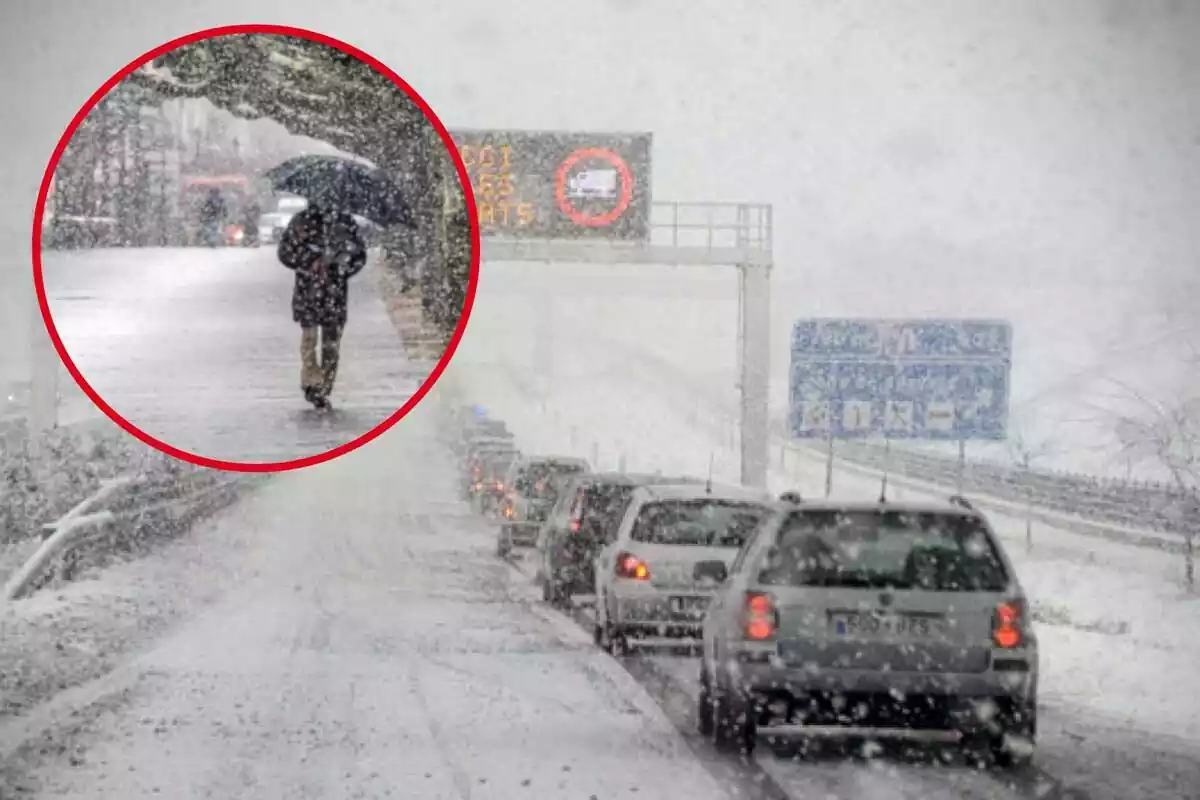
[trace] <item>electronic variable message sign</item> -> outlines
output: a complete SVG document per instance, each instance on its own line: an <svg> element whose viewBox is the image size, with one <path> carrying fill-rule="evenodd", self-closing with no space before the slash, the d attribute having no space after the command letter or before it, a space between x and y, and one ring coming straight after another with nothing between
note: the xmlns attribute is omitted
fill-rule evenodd
<svg viewBox="0 0 1200 800"><path fill-rule="evenodd" d="M484 236L535 239L598 239L643 240L649 237L651 158L652 135L645 133L598 133L498 130L464 130L451 132L470 177L478 208L481 232Z"/></svg>

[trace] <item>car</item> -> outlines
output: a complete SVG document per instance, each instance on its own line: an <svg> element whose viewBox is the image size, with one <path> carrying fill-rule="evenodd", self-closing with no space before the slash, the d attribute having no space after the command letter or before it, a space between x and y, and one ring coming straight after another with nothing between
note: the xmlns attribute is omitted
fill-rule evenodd
<svg viewBox="0 0 1200 800"><path fill-rule="evenodd" d="M614 537L602 547L594 562L596 605L593 634L597 644L615 655L623 654L635 641L643 645L655 638L699 640L704 612L716 586L695 567L715 560L731 563L756 526L769 516L776 504L772 497L758 490L734 486L714 486L709 482L699 484L643 486L636 489Z"/></svg>
<svg viewBox="0 0 1200 800"><path fill-rule="evenodd" d="M503 440L510 442L514 441L514 436L506 427L504 423L500 421L486 419L475 421L462 429L456 446L460 453L470 448L472 442Z"/></svg>
<svg viewBox="0 0 1200 800"><path fill-rule="evenodd" d="M503 421L484 416L477 416L468 406L451 413L451 418L447 422L446 428L449 443L457 452L461 452L473 438L487 437L512 439L514 437Z"/></svg>
<svg viewBox="0 0 1200 800"><path fill-rule="evenodd" d="M567 456L533 456L520 459L513 463L504 481L500 524L497 540L497 554L504 558L516 547L530 547L536 544L540 530L556 502L564 480L578 474L591 472L590 465L585 459Z"/></svg>
<svg viewBox="0 0 1200 800"><path fill-rule="evenodd" d="M544 600L554 605L566 605L574 595L591 594L595 585L593 562L601 547L614 536L636 488L643 485L700 483L700 479L658 474L633 474L617 472L580 474L565 485L557 503L539 534L537 546L537 581L541 587Z"/></svg>
<svg viewBox="0 0 1200 800"><path fill-rule="evenodd" d="M258 220L259 240L260 244L278 244L290 220L290 215L277 212L268 212L261 215Z"/></svg>
<svg viewBox="0 0 1200 800"><path fill-rule="evenodd" d="M489 462L493 463L499 458L506 458L510 464L518 452L513 442L509 440L490 438L471 441L462 456L462 486L464 499L475 499L477 493L483 490L485 478L497 479L494 468L489 470ZM502 477L504 473L500 472L498 476Z"/></svg>
<svg viewBox="0 0 1200 800"><path fill-rule="evenodd" d="M708 565L721 584L703 624L698 728L720 748L750 753L759 733L776 736L901 737L957 742L979 752L981 744L1000 764L1017 765L1032 758L1037 718L1038 647L1026 597L1009 558L985 516L960 497L948 502L836 502L825 500L780 506L724 575L719 564Z"/></svg>
<svg viewBox="0 0 1200 800"><path fill-rule="evenodd" d="M500 516L506 489L506 477L520 454L516 449L496 449L483 451L481 458L483 466L480 486L475 494L475 501L480 512L489 516Z"/></svg>

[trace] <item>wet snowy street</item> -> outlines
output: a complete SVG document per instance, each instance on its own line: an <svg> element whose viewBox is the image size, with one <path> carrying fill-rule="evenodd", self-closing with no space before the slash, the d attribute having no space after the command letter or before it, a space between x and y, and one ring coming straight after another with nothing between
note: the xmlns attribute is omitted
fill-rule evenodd
<svg viewBox="0 0 1200 800"><path fill-rule="evenodd" d="M43 258L43 274L54 321L66 349L86 380L114 409L137 427L169 444L200 456L235 461L284 461L324 452L366 433L402 406L419 386L428 369L407 363L372 280L373 263L352 282L348 325L344 336L332 417L316 415L299 390L300 330L291 317L292 273L278 262L273 246L257 248L136 248L90 252L48 251ZM73 383L64 394L75 394Z"/></svg>

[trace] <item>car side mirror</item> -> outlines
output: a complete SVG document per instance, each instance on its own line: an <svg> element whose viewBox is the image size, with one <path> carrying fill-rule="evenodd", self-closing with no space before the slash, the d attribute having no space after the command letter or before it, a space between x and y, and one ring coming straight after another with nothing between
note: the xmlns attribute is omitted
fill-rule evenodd
<svg viewBox="0 0 1200 800"><path fill-rule="evenodd" d="M698 583L705 583L722 584L728 579L728 569L725 563L719 560L713 560L711 561L703 561L696 563L693 569L693 580Z"/></svg>

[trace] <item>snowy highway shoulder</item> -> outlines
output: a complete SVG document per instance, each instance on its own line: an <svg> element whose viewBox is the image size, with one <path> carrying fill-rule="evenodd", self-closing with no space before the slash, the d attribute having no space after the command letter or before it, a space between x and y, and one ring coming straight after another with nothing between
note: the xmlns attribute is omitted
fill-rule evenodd
<svg viewBox="0 0 1200 800"><path fill-rule="evenodd" d="M59 708L53 748L25 747L0 772L30 796L113 798L142 797L531 797L723 797L727 795L636 681L569 622L539 609L523 576L494 557L493 533L456 498L453 467L431 433L434 409L422 407L388 435L335 462L277 477L229 511L239 525L236 544L217 536L185 580L203 585L207 572L241 575L227 591L111 675L103 704L83 692L80 709ZM211 526L202 524L191 534L202 551Z"/></svg>

